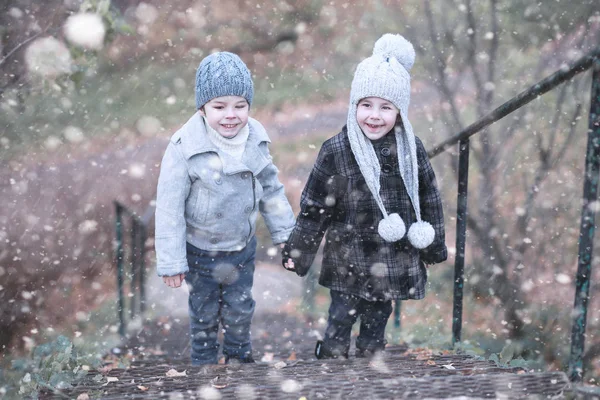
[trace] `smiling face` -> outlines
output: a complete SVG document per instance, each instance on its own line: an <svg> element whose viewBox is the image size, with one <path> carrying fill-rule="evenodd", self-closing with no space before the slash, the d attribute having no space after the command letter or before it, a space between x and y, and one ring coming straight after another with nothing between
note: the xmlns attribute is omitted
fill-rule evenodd
<svg viewBox="0 0 600 400"><path fill-rule="evenodd" d="M383 137L394 128L400 110L390 102L384 99L377 97L368 97L360 100L357 105L356 119L363 133L371 140L376 140Z"/></svg>
<svg viewBox="0 0 600 400"><path fill-rule="evenodd" d="M212 99L208 102L199 110L200 114L206 117L206 120L210 127L216 131L222 136L226 138L234 138L248 122L249 105L245 98L238 96L223 96Z"/></svg>

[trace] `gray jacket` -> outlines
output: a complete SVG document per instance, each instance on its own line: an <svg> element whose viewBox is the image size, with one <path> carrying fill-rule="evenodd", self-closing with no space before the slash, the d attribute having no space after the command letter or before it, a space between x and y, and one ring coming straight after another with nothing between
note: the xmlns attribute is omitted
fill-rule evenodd
<svg viewBox="0 0 600 400"><path fill-rule="evenodd" d="M285 195L283 186L277 178L278 170L273 163L268 148L269 138L263 126L255 119L249 118L249 136L241 162L223 152L211 142L207 135L203 120L196 112L193 117L172 136L162 160L157 190L155 222L155 244L157 259L157 272L159 276L171 276L187 272L186 242L206 251L237 251L243 249L254 236L258 211L262 214L274 244L284 243L293 229L295 221L293 212Z"/></svg>

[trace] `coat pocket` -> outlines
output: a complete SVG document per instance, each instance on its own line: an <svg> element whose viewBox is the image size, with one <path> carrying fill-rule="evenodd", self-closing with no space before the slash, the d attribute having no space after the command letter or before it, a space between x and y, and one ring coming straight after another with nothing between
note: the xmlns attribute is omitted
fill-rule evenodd
<svg viewBox="0 0 600 400"><path fill-rule="evenodd" d="M198 188L196 200L194 206L193 218L196 223L200 224L204 224L206 221L208 212L210 208L210 198L208 190L204 188Z"/></svg>

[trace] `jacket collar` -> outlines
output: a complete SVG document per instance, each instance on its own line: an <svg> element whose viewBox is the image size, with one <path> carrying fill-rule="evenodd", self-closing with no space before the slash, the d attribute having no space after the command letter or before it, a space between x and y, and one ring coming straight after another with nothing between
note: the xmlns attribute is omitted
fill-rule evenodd
<svg viewBox="0 0 600 400"><path fill-rule="evenodd" d="M223 172L228 175L250 170L255 174L261 171L270 161L259 148L259 145L264 142L269 143L271 142L264 128L259 122L252 118L248 119L249 131L249 135L241 162L221 150L211 142L207 134L204 123L200 115L197 111L171 138L172 143L181 144L181 150L184 157L188 160L196 155L210 152L218 154L223 164Z"/></svg>

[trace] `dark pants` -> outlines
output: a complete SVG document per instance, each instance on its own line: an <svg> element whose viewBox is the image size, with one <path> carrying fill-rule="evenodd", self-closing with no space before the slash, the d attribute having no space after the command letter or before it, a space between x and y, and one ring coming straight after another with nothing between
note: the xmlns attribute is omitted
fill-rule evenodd
<svg viewBox="0 0 600 400"><path fill-rule="evenodd" d="M392 311L392 301L368 301L359 297L332 290L330 290L331 304L329 308L328 324L323 341L323 349L325 354L348 357L352 326L360 316L360 332L356 342L357 354L372 353L383 350L386 344L385 335L385 328Z"/></svg>
<svg viewBox="0 0 600 400"><path fill-rule="evenodd" d="M189 288L189 308L191 335L191 360L193 365L208 364L216 364L219 345L217 340L219 323L221 323L224 332L223 353L229 358L244 360L252 356L250 333L250 326L254 311L255 305L251 292L255 267L256 237L243 250L235 252L212 252L201 250L187 243L187 255L189 270L185 278Z"/></svg>

